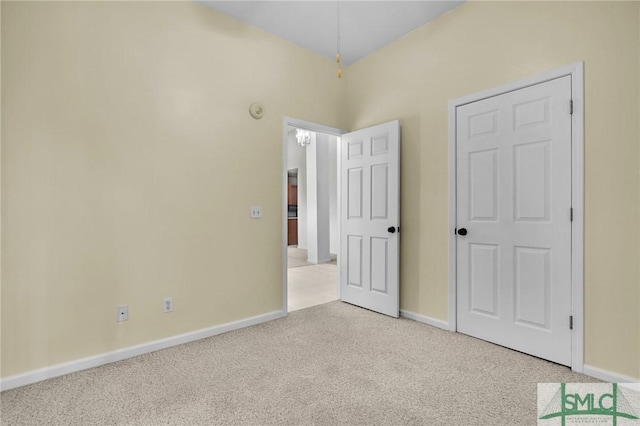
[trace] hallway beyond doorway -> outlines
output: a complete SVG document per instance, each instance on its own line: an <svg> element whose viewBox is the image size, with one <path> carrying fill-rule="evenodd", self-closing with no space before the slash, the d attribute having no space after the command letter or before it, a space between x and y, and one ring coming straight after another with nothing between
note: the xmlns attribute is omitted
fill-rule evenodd
<svg viewBox="0 0 640 426"><path fill-rule="evenodd" d="M337 276L338 272L337 267L336 257L332 254L330 263L314 265L306 262L307 256L306 250L299 249L290 245L287 250L288 256L288 311L290 312L333 301L338 299L337 282Z"/></svg>

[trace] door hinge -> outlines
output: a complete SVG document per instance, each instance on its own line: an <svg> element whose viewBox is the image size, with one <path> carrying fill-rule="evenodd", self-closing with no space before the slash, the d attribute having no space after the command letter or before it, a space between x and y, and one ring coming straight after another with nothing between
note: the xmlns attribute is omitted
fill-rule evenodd
<svg viewBox="0 0 640 426"><path fill-rule="evenodd" d="M572 116L574 109L574 105L573 100L570 100L570 113Z"/></svg>
<svg viewBox="0 0 640 426"><path fill-rule="evenodd" d="M573 330L573 317L571 314L569 317L569 329L572 330Z"/></svg>
<svg viewBox="0 0 640 426"><path fill-rule="evenodd" d="M570 209L570 221L573 222L574 215L574 211L572 207Z"/></svg>

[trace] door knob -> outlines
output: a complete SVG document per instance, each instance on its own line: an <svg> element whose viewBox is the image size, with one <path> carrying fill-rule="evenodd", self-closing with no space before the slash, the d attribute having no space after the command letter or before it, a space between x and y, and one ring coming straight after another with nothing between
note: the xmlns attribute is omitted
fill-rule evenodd
<svg viewBox="0 0 640 426"><path fill-rule="evenodd" d="M461 228L456 232L460 235L463 236L467 235L467 231L466 228Z"/></svg>
<svg viewBox="0 0 640 426"><path fill-rule="evenodd" d="M396 228L394 227L389 227L388 230L388 232L393 234L394 232L395 234Z"/></svg>

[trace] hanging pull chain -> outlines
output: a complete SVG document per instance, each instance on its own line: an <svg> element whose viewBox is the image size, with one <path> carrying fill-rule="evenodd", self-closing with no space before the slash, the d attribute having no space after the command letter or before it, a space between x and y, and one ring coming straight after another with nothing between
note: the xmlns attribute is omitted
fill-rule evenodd
<svg viewBox="0 0 640 426"><path fill-rule="evenodd" d="M340 10L339 1L336 1L336 5L337 27L337 33L336 62L338 67L337 72L337 77L340 78L342 77L341 63L340 50Z"/></svg>

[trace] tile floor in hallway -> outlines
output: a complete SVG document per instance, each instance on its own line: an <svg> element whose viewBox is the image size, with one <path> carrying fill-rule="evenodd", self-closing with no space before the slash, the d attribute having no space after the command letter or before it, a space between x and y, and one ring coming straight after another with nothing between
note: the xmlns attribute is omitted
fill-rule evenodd
<svg viewBox="0 0 640 426"><path fill-rule="evenodd" d="M338 291L337 287L338 279L338 271L335 256L332 256L332 260L330 263L315 265L306 262L307 254L306 250L298 249L291 245L288 249L288 310L289 312L329 302L338 299Z"/></svg>

